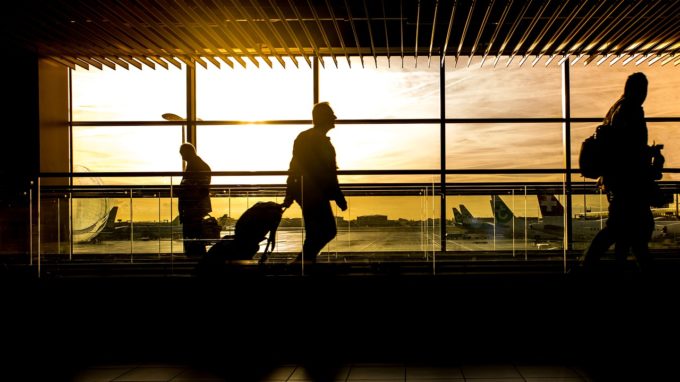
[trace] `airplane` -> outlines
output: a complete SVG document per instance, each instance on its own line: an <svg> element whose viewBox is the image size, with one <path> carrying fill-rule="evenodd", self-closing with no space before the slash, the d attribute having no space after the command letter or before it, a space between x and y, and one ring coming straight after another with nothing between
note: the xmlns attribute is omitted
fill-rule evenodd
<svg viewBox="0 0 680 382"><path fill-rule="evenodd" d="M564 222L565 218L564 211L564 207L554 194L537 194L538 202L542 217L541 220L530 225L530 236L534 238L545 240L562 240L564 236ZM604 225L604 221L600 219L587 218L580 214L576 219L572 219L572 237L574 240L585 241L591 240Z"/></svg>
<svg viewBox="0 0 680 382"><path fill-rule="evenodd" d="M454 216L456 221L461 221L463 227L468 228L466 229L480 230L480 229L485 231L489 230L493 230L493 223L486 221L481 218L477 218L473 216L471 212L462 204L459 205L460 211L458 214L460 217L456 216L458 212L455 207L453 208L454 212Z"/></svg>
<svg viewBox="0 0 680 382"><path fill-rule="evenodd" d="M447 232L447 239L471 239L475 236L481 236L485 237L492 236L494 231L494 227L493 223L474 217L468 209L462 204L459 205L460 211L453 206L452 210L454 218L454 227L458 229L453 232Z"/></svg>
<svg viewBox="0 0 680 382"><path fill-rule="evenodd" d="M132 231L132 240L150 240L167 239L180 240L183 238L182 225L179 221L179 216L175 217L171 222L139 221L134 221L132 225L129 221L124 222L120 221L115 221L118 207L114 206L109 213L106 223L96 235L88 240L82 242L97 243L103 241L121 241L130 240ZM233 227L235 220L225 215L217 219L219 225L224 229L229 226Z"/></svg>
<svg viewBox="0 0 680 382"><path fill-rule="evenodd" d="M490 202L491 208L493 212L496 225L496 233L508 237L523 238L526 230L525 227L531 222L535 222L539 219L528 217L520 217L516 216L499 195L492 195Z"/></svg>
<svg viewBox="0 0 680 382"><path fill-rule="evenodd" d="M118 208L118 207L114 205L108 213L102 216L92 224L84 228L74 229L72 233L72 238L75 243L84 243L91 242L105 230L112 227L114 223Z"/></svg>
<svg viewBox="0 0 680 382"><path fill-rule="evenodd" d="M134 222L131 226L130 222L115 221L118 207L114 206L109 213L106 223L96 236L93 237L87 242L96 243L103 241L131 240L131 230L133 234L132 240L155 240L159 238L165 238L182 239L182 226L177 216L172 222Z"/></svg>

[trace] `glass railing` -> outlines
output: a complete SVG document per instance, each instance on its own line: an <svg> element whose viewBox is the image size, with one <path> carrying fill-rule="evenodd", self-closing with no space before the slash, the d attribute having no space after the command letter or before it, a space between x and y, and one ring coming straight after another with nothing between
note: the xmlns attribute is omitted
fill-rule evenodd
<svg viewBox="0 0 680 382"><path fill-rule="evenodd" d="M434 273L465 269L470 272L480 261L498 267L516 263L549 264L550 268L566 271L568 262L575 260L605 223L607 216L607 199L592 182L573 183L569 201L564 184L547 182L463 183L447 183L445 205L443 209L439 176L423 174L363 174L361 183L349 178L357 174L341 175L341 182L348 204L347 211L342 211L331 201L338 234L319 253L313 266L351 270L355 272L379 272L396 264L400 271ZM182 173L106 174L89 173L63 177L47 175L38 179L30 221L33 234L29 259L42 272L48 268L55 272L65 272L66 265L79 265L81 270L96 264L118 265L119 272L142 272L146 269L158 269L162 274L193 275L199 259L185 256L182 224L178 220L176 189ZM212 213L221 227L220 238L202 240L208 251L220 241L234 239L236 223L243 213L258 202L282 203L286 190L278 173L227 174L215 172L210 192ZM245 269L255 265L260 272L276 274L304 274L309 263L291 263L303 250L306 233L300 206L295 202L282 216L275 238L275 247L262 262L266 241L259 243L259 251L249 258L226 259L232 269ZM662 209L653 209L657 220L650 248L661 251L676 250L680 247L680 221L678 217L678 185L670 181L663 187L674 194L673 203ZM231 184L237 176L241 183L244 176L257 176L261 184ZM521 174L515 174L518 180L525 177Z"/></svg>

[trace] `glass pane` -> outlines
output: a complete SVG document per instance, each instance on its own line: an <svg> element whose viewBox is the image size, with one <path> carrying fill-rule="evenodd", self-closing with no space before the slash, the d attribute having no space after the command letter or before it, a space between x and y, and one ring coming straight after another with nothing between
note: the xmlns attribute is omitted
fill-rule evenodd
<svg viewBox="0 0 680 382"><path fill-rule="evenodd" d="M447 124L446 137L447 169L530 169L563 168L562 143L562 125L558 123L550 124L541 123L519 124Z"/></svg>
<svg viewBox="0 0 680 382"><path fill-rule="evenodd" d="M320 101L329 101L339 119L429 118L436 118L440 117L439 104L439 62L435 58L429 67L427 57L419 57L417 61L412 57L404 57L403 66L400 57L392 57L388 64L387 57L378 57L378 66L374 64L373 58L365 58L363 68L359 57L350 57L351 69L345 59L339 60L337 69L331 60L326 60L326 66L319 71Z"/></svg>
<svg viewBox="0 0 680 382"><path fill-rule="evenodd" d="M338 166L341 170L380 169L439 169L440 163L439 125L410 124L408 125L336 125L336 128L329 132L336 150Z"/></svg>
<svg viewBox="0 0 680 382"><path fill-rule="evenodd" d="M299 60L299 67L295 67L290 58L284 58L287 66L283 69L275 59L271 69L261 58L259 69L248 60L246 69L237 64L232 68L225 66L221 69L210 66L208 70L199 66L196 71L197 116L204 120L243 120L248 121L298 119L311 119L311 108L313 104L313 77L312 70L303 60Z"/></svg>
<svg viewBox="0 0 680 382"><path fill-rule="evenodd" d="M518 190L511 190L499 188L491 193L485 193L480 189L479 194L447 196L447 206L449 210L447 214L447 251L497 251L506 254L517 255L519 251L554 250L562 249L561 235L563 230L549 232L542 227L545 220L545 215L540 205L541 198L535 194L526 194Z"/></svg>
<svg viewBox="0 0 680 382"><path fill-rule="evenodd" d="M665 145L662 153L666 160L664 166L667 169L680 167L680 135L677 134L677 128L674 123L657 123L647 123L649 136L648 137L648 144L656 143ZM593 134L596 128L599 123L571 123L571 142L572 150L571 154L572 166L576 171L578 168L578 156L580 152L582 142L589 136ZM674 173L665 173L663 177L662 181L676 180L680 180L680 174ZM579 180L585 179L578 174L574 176ZM590 178L585 180L592 181Z"/></svg>
<svg viewBox="0 0 680 382"><path fill-rule="evenodd" d="M470 65L466 67L467 57L461 58L456 66L454 57L446 57L445 74L446 118L510 118L533 117L561 117L561 67L554 65L545 66L539 63L535 66L525 63L522 67L512 63L508 68L503 61L494 69L492 59L487 59L481 67L481 57L474 57Z"/></svg>
<svg viewBox="0 0 680 382"><path fill-rule="evenodd" d="M626 80L629 75L636 72L642 72L647 76L649 83L648 94L644 103L645 117L680 117L680 95L677 90L680 86L680 71L671 65L662 66L657 63L652 66L645 65L637 66L630 64L623 66L619 63L611 66L606 63L598 66L593 63L585 66L577 64L570 67L571 99L571 117L594 117L603 118L611 106L623 93Z"/></svg>
<svg viewBox="0 0 680 382"><path fill-rule="evenodd" d="M181 143L181 126L80 126L73 128L73 153L74 171L79 172L143 172L182 171L182 160L179 154L179 147ZM118 184L109 182L114 179L105 178L105 184Z"/></svg>
<svg viewBox="0 0 680 382"><path fill-rule="evenodd" d="M186 104L186 72L171 66L168 70L162 69L153 70L146 68L140 70L132 67L128 70L112 70L108 68L101 70L87 70L79 68L72 72L73 102L73 121L147 121L162 120L161 115L165 113L173 113L185 116Z"/></svg>
<svg viewBox="0 0 680 382"><path fill-rule="evenodd" d="M339 170L421 169L437 169L439 165L439 125L343 125L339 124L328 133L336 151L336 157ZM311 127L299 125L223 125L219 126L198 126L197 143L199 153L214 171L260 171L264 170L287 171L290 162L294 140L299 133ZM362 182L361 177L353 179L356 182ZM255 182L252 178L245 182Z"/></svg>
<svg viewBox="0 0 680 382"><path fill-rule="evenodd" d="M311 127L299 125L210 125L210 126L197 126L197 149L202 158L210 165L213 171L256 171L271 170L287 171L290 162L294 140L299 132ZM329 135L333 135L334 131L332 129Z"/></svg>

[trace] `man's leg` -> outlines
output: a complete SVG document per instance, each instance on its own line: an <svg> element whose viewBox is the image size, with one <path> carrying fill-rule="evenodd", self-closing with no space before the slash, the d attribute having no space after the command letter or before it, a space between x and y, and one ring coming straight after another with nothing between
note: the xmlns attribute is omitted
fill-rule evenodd
<svg viewBox="0 0 680 382"><path fill-rule="evenodd" d="M601 257L609 248L614 242L614 237L611 228L606 226L597 233L586 250L581 261L581 266L585 269L592 270L596 264L598 264Z"/></svg>
<svg viewBox="0 0 680 382"><path fill-rule="evenodd" d="M206 252L204 241L198 240L202 238L202 217L185 217L183 224L184 250L186 256L190 257L193 256L203 256Z"/></svg>
<svg viewBox="0 0 680 382"><path fill-rule="evenodd" d="M303 215L305 222L305 239L303 249L305 261L309 261L314 262L318 254L325 246L329 242L336 236L337 230L333 213L329 201L322 201L313 205L307 204L303 210Z"/></svg>

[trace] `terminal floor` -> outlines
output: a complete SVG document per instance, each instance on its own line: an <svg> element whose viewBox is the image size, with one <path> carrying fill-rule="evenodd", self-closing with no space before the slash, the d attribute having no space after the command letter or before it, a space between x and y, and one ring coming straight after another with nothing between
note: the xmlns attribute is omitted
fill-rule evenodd
<svg viewBox="0 0 680 382"><path fill-rule="evenodd" d="M680 379L677 366L680 316L677 307L680 279L674 271L649 274L561 275L514 272L510 274L427 276L384 275L380 276L266 276L250 275L213 280L178 277L80 277L0 280L4 296L0 323L3 331L2 380L13 381L411 381L661 381Z"/></svg>

